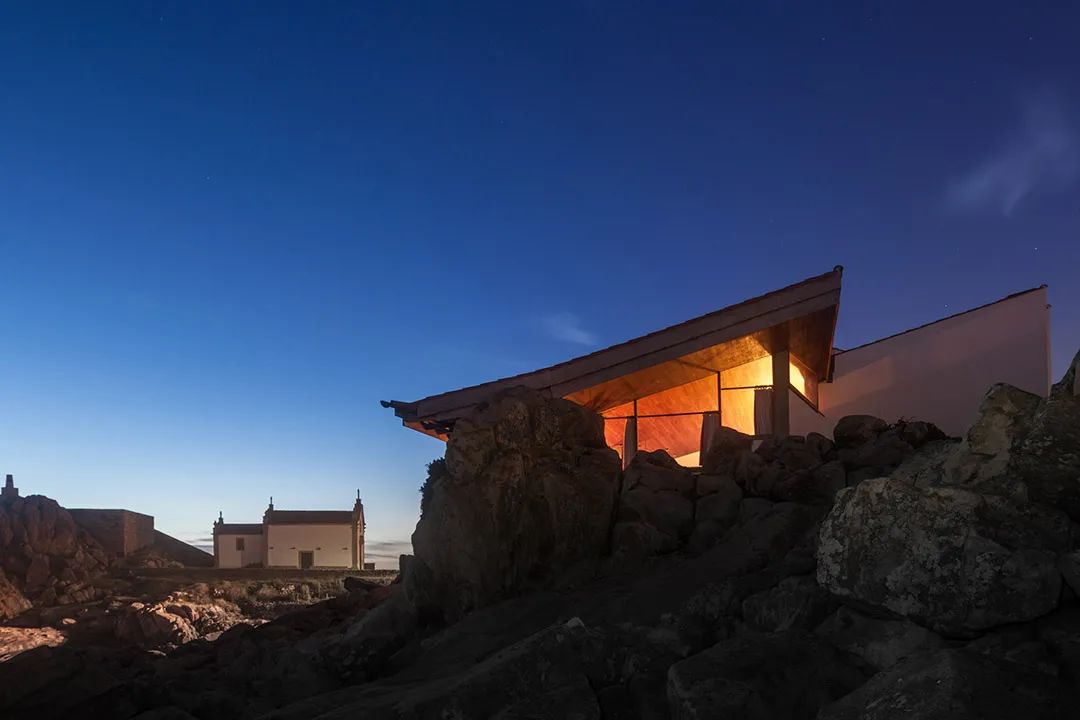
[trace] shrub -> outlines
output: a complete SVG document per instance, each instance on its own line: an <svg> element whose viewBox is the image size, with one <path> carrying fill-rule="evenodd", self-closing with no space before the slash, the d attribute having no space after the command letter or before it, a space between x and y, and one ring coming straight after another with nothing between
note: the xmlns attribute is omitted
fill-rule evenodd
<svg viewBox="0 0 1080 720"><path fill-rule="evenodd" d="M427 477L419 490L421 497L421 515L425 512L432 495L435 483L448 474L444 458L438 458L427 464Z"/></svg>

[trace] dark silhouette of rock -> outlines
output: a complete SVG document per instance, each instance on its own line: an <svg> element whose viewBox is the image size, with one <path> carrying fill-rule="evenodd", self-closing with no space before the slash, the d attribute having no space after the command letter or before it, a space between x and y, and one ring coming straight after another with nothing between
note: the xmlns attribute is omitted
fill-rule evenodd
<svg viewBox="0 0 1080 720"><path fill-rule="evenodd" d="M337 718L713 718L1068 718L1080 697L1080 579L1078 525L1071 521L1075 400L1079 391L1075 366L1045 401L1001 385L990 390L971 432L955 441L927 422L851 416L839 424L832 440L820 435L765 440L755 451L746 435L720 433L701 473L682 467L664 452L640 452L626 471L603 441L601 418L575 405L520 389L501 394L455 426L445 460L431 463L415 543L417 557L404 556L400 581L382 588L354 582L345 594L255 627L242 622L222 631L212 603L180 597L116 601L102 617L31 610L70 642L31 650L0 664L0 716L16 720L79 717L222 720ZM17 554L15 584L60 596L59 557L72 550L59 520L43 545L36 531L15 545L50 549ZM103 647L78 640L95 625L120 631L133 647Z"/></svg>
<svg viewBox="0 0 1080 720"><path fill-rule="evenodd" d="M753 443L752 437L730 428L720 426L714 432L708 443L706 451L700 459L701 465L704 472L712 474L720 474L730 472L734 461L741 453L750 451Z"/></svg>
<svg viewBox="0 0 1080 720"><path fill-rule="evenodd" d="M885 420L868 415L849 415L840 419L834 429L833 439L838 449L844 449L857 447L872 441L889 427Z"/></svg>
<svg viewBox="0 0 1080 720"><path fill-rule="evenodd" d="M688 469L680 465L665 451L638 452L624 473L612 541L612 551L615 556L629 561L676 550L691 532L694 524L694 477Z"/></svg>
<svg viewBox="0 0 1080 720"><path fill-rule="evenodd" d="M429 568L432 598L437 598L448 619L458 618L469 610L525 591L548 587L579 563L597 562L606 554L620 471L620 457L605 444L601 417L567 400L549 398L521 387L500 394L457 423L446 449L446 474L433 482L430 500L412 538L417 561Z"/></svg>

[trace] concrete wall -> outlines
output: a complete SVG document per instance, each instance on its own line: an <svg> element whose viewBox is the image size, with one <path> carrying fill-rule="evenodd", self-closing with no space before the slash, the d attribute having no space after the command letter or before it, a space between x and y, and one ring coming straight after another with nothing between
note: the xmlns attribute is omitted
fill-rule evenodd
<svg viewBox="0 0 1080 720"><path fill-rule="evenodd" d="M263 534L226 534L217 534L217 543L218 567L225 568L241 568L255 563L266 564L263 555ZM236 538L243 538L245 547L243 551L236 550Z"/></svg>
<svg viewBox="0 0 1080 720"><path fill-rule="evenodd" d="M1045 287L834 356L833 382L819 385L820 408L830 421L828 435L838 419L849 414L872 414L892 423L901 417L931 421L951 435L962 435L973 419L981 398L993 383L1006 382L1033 393L1047 395L1050 383L1049 314ZM792 421L792 433L803 434Z"/></svg>
<svg viewBox="0 0 1080 720"><path fill-rule="evenodd" d="M98 541L109 554L122 558L154 542L154 520L152 516L121 509L71 509L69 511L76 523Z"/></svg>
<svg viewBox="0 0 1080 720"><path fill-rule="evenodd" d="M268 536L268 567L299 567L299 551L314 551L315 567L341 567L348 568L352 566L352 524L331 525L327 524L284 524L267 526Z"/></svg>
<svg viewBox="0 0 1080 720"><path fill-rule="evenodd" d="M187 543L159 531L155 530L153 534L155 547L167 557L189 567L211 567L215 564L213 555Z"/></svg>

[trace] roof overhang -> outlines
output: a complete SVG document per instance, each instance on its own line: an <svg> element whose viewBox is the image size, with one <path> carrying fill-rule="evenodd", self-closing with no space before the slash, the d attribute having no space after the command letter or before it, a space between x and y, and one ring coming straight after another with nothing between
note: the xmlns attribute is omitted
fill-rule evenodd
<svg viewBox="0 0 1080 720"><path fill-rule="evenodd" d="M546 368L408 402L384 401L382 406L393 409L405 426L445 440L455 420L468 414L472 408L500 390L524 385L555 397L566 397L599 411L637 397L657 392L769 355L775 350L787 346L820 381L827 377L840 297L842 269L839 265L830 272L614 346Z"/></svg>

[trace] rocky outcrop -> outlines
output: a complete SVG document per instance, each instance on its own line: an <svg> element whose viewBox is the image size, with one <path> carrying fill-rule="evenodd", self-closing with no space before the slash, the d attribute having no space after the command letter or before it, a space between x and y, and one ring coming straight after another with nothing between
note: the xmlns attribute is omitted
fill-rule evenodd
<svg viewBox="0 0 1080 720"><path fill-rule="evenodd" d="M132 646L120 647L69 642L59 647L43 647L25 652L0 665L0 713L4 718L46 720L74 717L125 719L152 712L167 718L183 713L201 720L219 720L261 717L275 708L311 695L335 690L346 682L340 667L341 658L331 653L345 628L379 604L390 590L384 587L378 591L357 591L313 605L259 626L236 624L211 641L205 638L186 642L167 654Z"/></svg>
<svg viewBox="0 0 1080 720"><path fill-rule="evenodd" d="M108 565L105 555L97 544L84 532L79 529L69 513L52 499L36 496L18 497L0 502L0 566L9 580L24 596L35 604L45 605L84 602L100 595L90 582L105 572Z"/></svg>
<svg viewBox="0 0 1080 720"><path fill-rule="evenodd" d="M506 392L457 424L444 460L431 463L414 544L418 555L403 560L401 581L382 589L352 581L352 593L254 627L243 624L206 633L181 597L119 608L128 637L141 648L101 648L76 644L31 650L0 666L0 713L6 718L117 717L292 720L341 717L479 720L488 717L648 718L744 718L1057 717L1076 709L1080 674L1080 597L1069 587L1080 583L1080 547L1069 514L1070 429L1051 427L1048 418L1067 419L1078 381L1075 370L1050 399L1036 401L1003 385L991 390L974 428L961 440L948 439L929 423L845 417L831 439L819 434L753 442L736 432L720 432L703 459L702 473L682 467L665 453L641 452L624 473L615 454L604 447L599 417L579 407L523 390ZM1038 462L1048 463L1044 479L1036 478Z"/></svg>
<svg viewBox="0 0 1080 720"><path fill-rule="evenodd" d="M430 496L412 539L418 565L427 567L430 587L427 597L436 601L449 619L457 618L474 608L526 591L552 586L572 573L576 566L597 562L607 553L609 531L620 473L620 457L605 444L602 419L596 414L567 400L546 398L535 391L519 388L500 394L457 423L446 449L445 472L429 479Z"/></svg>
<svg viewBox="0 0 1080 720"><path fill-rule="evenodd" d="M54 647L64 644L67 639L63 633L53 628L38 628L4 627L0 626L0 663L3 663L24 652L39 647Z"/></svg>
<svg viewBox="0 0 1080 720"><path fill-rule="evenodd" d="M840 493L833 508L821 527L818 554L817 581L838 597L850 599L923 622L939 632L965 636L1003 623L1027 621L1047 613L1057 606L1061 583L1057 557L1072 547L1073 539L1068 518L1062 513L1041 506L1018 504L1002 497L982 495L957 488L916 488L884 478L869 481Z"/></svg>
<svg viewBox="0 0 1080 720"><path fill-rule="evenodd" d="M181 645L215 633L219 634L240 623L251 623L235 604L222 600L199 602L184 593L174 593L160 601L152 603L133 602L119 607L115 622L115 635L123 643L150 649Z"/></svg>

